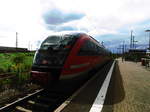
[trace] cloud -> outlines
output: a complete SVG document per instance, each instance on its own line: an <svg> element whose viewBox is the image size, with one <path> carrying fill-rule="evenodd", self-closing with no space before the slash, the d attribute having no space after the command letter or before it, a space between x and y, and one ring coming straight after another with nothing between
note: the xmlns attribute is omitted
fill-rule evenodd
<svg viewBox="0 0 150 112"><path fill-rule="evenodd" d="M136 43L136 48L143 49L147 48L149 40L148 35L149 34L145 32L145 30L150 28L149 25L150 27L150 21L148 20L144 20L146 21L137 22L129 25L129 24L123 26L118 29L116 34L111 34L107 33L107 34L96 35L95 38L101 42L104 41L104 44L107 48L113 50L111 51L117 50L118 52L117 48L118 48L123 44L123 40L127 46L127 48L128 50L130 46L131 30L133 30L133 34L135 38L135 41L139 41L137 42ZM132 29L131 27L132 25Z"/></svg>
<svg viewBox="0 0 150 112"><path fill-rule="evenodd" d="M53 25L47 25L47 29L57 32L64 31L76 31L78 29L75 27L70 26L66 26L60 25L61 26Z"/></svg>
<svg viewBox="0 0 150 112"><path fill-rule="evenodd" d="M61 24L66 22L75 21L73 20L78 20L84 17L85 15L81 13L69 12L71 13L65 13L57 9L53 9L51 10L46 12L43 16L43 18L46 24L55 25Z"/></svg>
<svg viewBox="0 0 150 112"><path fill-rule="evenodd" d="M19 46L27 47L29 41L35 45L35 41L39 40L43 40L46 36L43 34L51 34L51 32L68 31L73 31L75 30L80 31L84 31L100 41L104 41L104 45L107 41L108 42L107 46L115 46L113 45L119 46L120 42L124 40L129 43L130 41L130 31L132 30L134 31L135 39L139 41L137 44L148 43L148 35L145 30L150 28L150 6L149 8L150 0L111 0L113 1L107 0L28 0L24 1L14 0L12 1L7 0L3 1L0 1L0 12L1 16L0 21L0 35L8 38L0 38L0 44L7 45L15 46L15 33L17 30L19 39ZM6 42L3 40L6 39ZM34 8L33 6L34 3Z"/></svg>
<svg viewBox="0 0 150 112"><path fill-rule="evenodd" d="M119 1L121 0L112 0L114 1L107 0L103 1L93 0L92 1L82 0L70 1L72 0L53 0L50 2L47 1L49 0L45 0L44 6L43 9L50 10L55 9L59 11L61 10L60 16L62 14L69 14L72 12L77 12L85 15L81 18L75 20L77 21L71 21L65 20L67 21L60 24L53 24L53 28L51 25L51 29L48 30L54 29L59 31L59 29L64 30L62 29L67 30L65 27L71 27L70 29L68 28L68 30L73 30L75 29L79 30L83 30L90 34L97 39L98 35L102 36L98 38L98 39L106 41L107 40L115 41L117 38L130 42L130 30L133 29L136 37L136 39L140 40L144 42L143 36L145 36L144 29L145 29L149 26L148 21L150 17L149 12L150 14L149 5L150 1L144 0L139 0L135 1L125 0ZM53 4L52 8L48 8L51 6L46 4ZM86 1L86 5L81 5L85 3ZM62 26L61 27L62 24L66 24ZM145 24L141 23L144 22Z"/></svg>
<svg viewBox="0 0 150 112"><path fill-rule="evenodd" d="M72 31L77 30L77 28L69 26L62 26L64 27L60 27L56 30L61 31Z"/></svg>

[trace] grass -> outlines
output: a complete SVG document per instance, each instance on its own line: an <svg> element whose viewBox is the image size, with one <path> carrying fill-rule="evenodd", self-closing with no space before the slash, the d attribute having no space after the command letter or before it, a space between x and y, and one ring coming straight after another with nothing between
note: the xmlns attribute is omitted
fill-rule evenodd
<svg viewBox="0 0 150 112"><path fill-rule="evenodd" d="M23 84L30 79L30 75L29 71L31 70L32 63L34 55L34 53L0 53L0 74L8 73L12 73L15 74L15 80L13 79L6 79L0 80L0 88L4 85L11 85L11 83L16 83L16 85L21 85Z"/></svg>
<svg viewBox="0 0 150 112"><path fill-rule="evenodd" d="M30 72L34 55L34 53L0 53L0 74L6 73L10 72L10 74L10 75L14 75L10 78L6 78L4 79L0 78L0 105L2 105L9 102L14 100L18 98L21 95L25 95L23 94L29 93L34 90L39 88L40 86L30 83ZM12 73L13 71L13 74L11 74Z"/></svg>
<svg viewBox="0 0 150 112"><path fill-rule="evenodd" d="M16 72L19 70L20 71L29 71L31 68L33 58L34 54L35 53L1 53L0 56L0 73Z"/></svg>

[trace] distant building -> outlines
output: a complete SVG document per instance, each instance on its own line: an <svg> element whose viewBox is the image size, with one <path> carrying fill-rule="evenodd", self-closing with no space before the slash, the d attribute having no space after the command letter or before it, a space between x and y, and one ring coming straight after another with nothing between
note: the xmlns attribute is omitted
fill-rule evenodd
<svg viewBox="0 0 150 112"><path fill-rule="evenodd" d="M129 53L137 53L142 54L146 54L146 51L148 50L144 49L129 49Z"/></svg>
<svg viewBox="0 0 150 112"><path fill-rule="evenodd" d="M128 53L126 53L126 57L125 55L126 60L137 61L141 61L141 57L142 58L146 56L146 51L148 50L144 49L129 49Z"/></svg>

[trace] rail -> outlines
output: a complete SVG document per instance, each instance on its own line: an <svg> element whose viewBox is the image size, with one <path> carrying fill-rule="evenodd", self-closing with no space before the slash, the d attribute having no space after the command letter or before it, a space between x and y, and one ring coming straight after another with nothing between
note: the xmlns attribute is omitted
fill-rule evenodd
<svg viewBox="0 0 150 112"><path fill-rule="evenodd" d="M16 72L8 72L10 73L6 73L0 74L0 80L3 80L12 78L16 77L15 73L16 75ZM22 71L24 72L20 72L23 73L29 73L29 71Z"/></svg>
<svg viewBox="0 0 150 112"><path fill-rule="evenodd" d="M4 74L0 74L0 80L2 80L15 77L15 73L2 73Z"/></svg>
<svg viewBox="0 0 150 112"><path fill-rule="evenodd" d="M39 93L43 91L45 89L39 89L41 90L36 90L34 93L30 94L29 94L26 96L22 98L20 98L17 100L11 103L7 104L7 105L0 108L0 111L3 111L17 104L17 103L22 101L26 99Z"/></svg>

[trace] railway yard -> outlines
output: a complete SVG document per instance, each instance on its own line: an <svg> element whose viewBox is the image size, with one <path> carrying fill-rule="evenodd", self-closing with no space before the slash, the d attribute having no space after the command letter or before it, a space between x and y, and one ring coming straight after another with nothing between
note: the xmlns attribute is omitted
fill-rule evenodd
<svg viewBox="0 0 150 112"><path fill-rule="evenodd" d="M8 103L0 107L0 111L5 112L41 112L49 112L53 111L58 112L110 112L149 112L150 110L150 95L149 97L150 89L150 72L149 68L146 68L140 65L142 64L128 61L122 61L121 59L117 59L111 76L110 83L108 77L110 70L111 67L112 69L112 63L110 63L106 65L97 72L96 71L96 75L86 82L79 83L78 86L72 85L64 85L60 86L58 83L58 85L54 86L52 86L50 90L39 89L18 98L14 101ZM108 90L107 87L107 82L109 85ZM59 85L59 90L57 86ZM107 89L102 89L102 88L106 88ZM104 92L106 91L107 93Z"/></svg>

